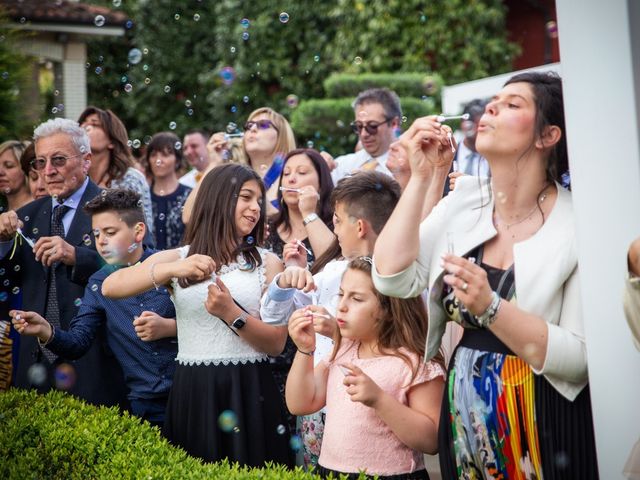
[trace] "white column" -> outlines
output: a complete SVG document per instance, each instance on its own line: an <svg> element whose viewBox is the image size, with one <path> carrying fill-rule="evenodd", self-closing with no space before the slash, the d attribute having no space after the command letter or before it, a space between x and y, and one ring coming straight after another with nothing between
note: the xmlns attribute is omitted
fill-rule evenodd
<svg viewBox="0 0 640 480"><path fill-rule="evenodd" d="M63 72L63 89L64 110L62 114L65 118L77 120L80 114L87 107L87 88L86 69L85 65L86 61L86 44L82 42L68 42L65 47L65 55L62 66Z"/></svg>
<svg viewBox="0 0 640 480"><path fill-rule="evenodd" d="M640 54L637 37L632 41L630 25L637 30L640 23L639 6L630 8L626 0L556 0L571 174L578 232L579 261L591 389L600 479L623 479L622 470L630 450L640 436L640 353L634 349L623 314L621 299L626 268L626 251L631 240L640 234L640 154L638 130L638 76L634 86L634 71L640 71Z"/></svg>

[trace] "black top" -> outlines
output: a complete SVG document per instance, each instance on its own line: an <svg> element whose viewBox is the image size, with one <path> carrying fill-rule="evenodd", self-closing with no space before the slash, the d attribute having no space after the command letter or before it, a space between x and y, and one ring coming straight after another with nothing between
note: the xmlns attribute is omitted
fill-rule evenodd
<svg viewBox="0 0 640 480"><path fill-rule="evenodd" d="M182 212L184 204L188 196L192 189L182 184L178 184L178 188L173 192L167 195L161 196L154 193L152 184L151 193L152 208L154 220L154 236L156 249L161 250L175 248L180 246L185 226L182 220Z"/></svg>

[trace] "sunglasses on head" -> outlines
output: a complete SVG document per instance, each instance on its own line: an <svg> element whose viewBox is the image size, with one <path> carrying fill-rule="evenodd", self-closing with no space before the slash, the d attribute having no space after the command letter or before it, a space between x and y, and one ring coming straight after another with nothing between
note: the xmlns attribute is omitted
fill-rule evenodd
<svg viewBox="0 0 640 480"><path fill-rule="evenodd" d="M277 132L278 130L276 126L275 126L271 120L265 119L261 119L263 120L251 121L247 121L244 126L244 130L247 131L254 127L255 126L260 130L264 130L268 129L272 126Z"/></svg>
<svg viewBox="0 0 640 480"><path fill-rule="evenodd" d="M372 135L376 135L380 126L384 124L388 123L394 118L392 117L386 119L380 122L370 121L365 123L358 121L351 122L350 126L352 130L356 135L360 135L362 129L364 128L368 134Z"/></svg>

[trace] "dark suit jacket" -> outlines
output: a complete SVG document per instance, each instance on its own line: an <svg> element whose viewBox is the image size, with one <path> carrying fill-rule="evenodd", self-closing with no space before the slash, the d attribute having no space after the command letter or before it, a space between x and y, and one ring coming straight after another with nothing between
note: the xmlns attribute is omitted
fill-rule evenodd
<svg viewBox="0 0 640 480"><path fill-rule="evenodd" d="M126 389L121 369L106 343L104 332L99 332L95 342L83 358L73 361L59 357L55 365L51 366L41 351L34 337L21 337L15 386L29 388L28 368L38 361L45 364L51 373L58 363L69 363L74 367L77 377L75 385L68 391L93 404L126 406ZM77 265L70 267L60 262L55 269L61 328L67 330L78 309L74 302L83 296L85 287L90 276L102 266L103 262L96 250L91 230L91 219L81 208L101 191L95 184L89 181L65 238L66 242L75 247ZM4 259L7 270L15 274L15 263L20 265L18 282L20 282L23 294L23 309L37 312L44 316L47 292L48 268L37 262L30 246L24 242L17 249L12 260ZM27 204L17 211L19 217L24 223L23 232L29 237L50 236L51 198L46 197ZM49 375L47 384L38 389L44 391L53 386L53 375ZM86 237L91 239L91 244L85 244Z"/></svg>

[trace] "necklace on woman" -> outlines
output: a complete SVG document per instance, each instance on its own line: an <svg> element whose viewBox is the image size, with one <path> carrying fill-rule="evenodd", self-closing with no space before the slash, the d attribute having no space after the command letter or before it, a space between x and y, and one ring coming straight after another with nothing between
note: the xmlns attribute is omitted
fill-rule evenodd
<svg viewBox="0 0 640 480"><path fill-rule="evenodd" d="M548 196L548 193L544 193L539 196L538 201L530 211L520 219L516 221L511 223L507 223L501 220L497 212L496 213L494 209L494 223L496 219L499 220L498 223L506 227L506 230L510 230L510 228L523 222L527 219L531 217L537 208L540 208L540 206Z"/></svg>

